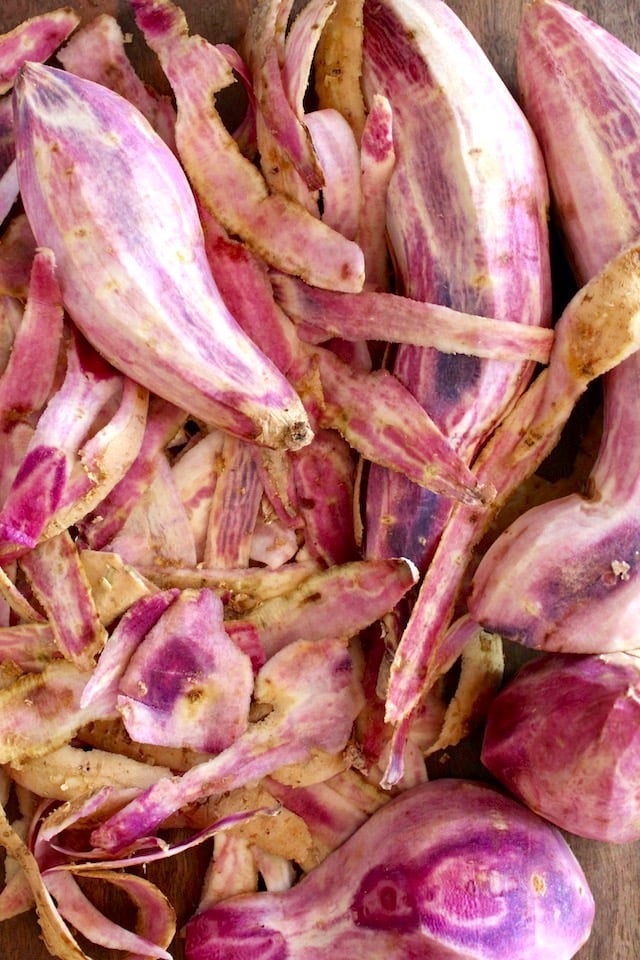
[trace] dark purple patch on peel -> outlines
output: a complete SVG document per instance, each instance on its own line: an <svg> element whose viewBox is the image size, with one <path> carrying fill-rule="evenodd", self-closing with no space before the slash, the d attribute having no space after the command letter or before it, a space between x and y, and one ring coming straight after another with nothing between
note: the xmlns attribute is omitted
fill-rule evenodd
<svg viewBox="0 0 640 960"><path fill-rule="evenodd" d="M198 677L201 673L201 665L188 638L175 637L149 660L141 674L146 686L145 694L139 698L146 704L163 710L170 709L183 693L185 683Z"/></svg>
<svg viewBox="0 0 640 960"><path fill-rule="evenodd" d="M382 865L370 870L364 877L352 902L351 911L355 923L360 927L376 930L407 932L415 929L419 925L420 917L415 895L415 891L419 882L411 870L399 868L391 869Z"/></svg>
<svg viewBox="0 0 640 960"><path fill-rule="evenodd" d="M10 494L0 514L0 540L2 560L6 561L35 546L46 524L55 512L62 499L68 479L68 466L65 451L44 445L39 445L27 453L16 475Z"/></svg>
<svg viewBox="0 0 640 960"><path fill-rule="evenodd" d="M137 24L141 30L151 36L156 37L170 33L175 21L175 17L170 8L162 7L158 7L146 0L131 0L131 6L135 15Z"/></svg>

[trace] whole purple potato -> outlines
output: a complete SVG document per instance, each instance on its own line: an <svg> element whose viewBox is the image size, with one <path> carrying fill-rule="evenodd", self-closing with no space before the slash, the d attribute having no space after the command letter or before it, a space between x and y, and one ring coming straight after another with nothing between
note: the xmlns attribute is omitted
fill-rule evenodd
<svg viewBox="0 0 640 960"><path fill-rule="evenodd" d="M537 813L573 834L606 842L623 843L640 839L640 657L625 653L598 655L547 654L525 665L495 699L489 711L481 755L483 763L505 787Z"/></svg>
<svg viewBox="0 0 640 960"><path fill-rule="evenodd" d="M424 783L398 795L372 815L360 829L296 885L284 892L248 894L231 898L197 914L186 927L186 957L190 960L215 960L259 957L263 960L338 960L354 957L387 960L569 960L589 937L594 911L593 899L582 871L561 833L512 799L490 787L472 781L445 779Z"/></svg>

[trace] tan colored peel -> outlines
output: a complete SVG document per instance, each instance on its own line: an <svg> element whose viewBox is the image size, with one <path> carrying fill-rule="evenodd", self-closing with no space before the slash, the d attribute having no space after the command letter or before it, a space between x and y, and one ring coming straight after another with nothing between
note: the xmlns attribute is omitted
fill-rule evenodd
<svg viewBox="0 0 640 960"><path fill-rule="evenodd" d="M99 550L82 550L80 554L80 559L89 583L100 621L108 627L135 602L150 593L155 592L156 588L116 553Z"/></svg>
<svg viewBox="0 0 640 960"><path fill-rule="evenodd" d="M318 44L315 62L316 77L315 87L320 107L337 109L350 124L358 142L361 138L365 120L365 106L360 84L362 69L363 0L337 0L335 10L329 19Z"/></svg>
<svg viewBox="0 0 640 960"><path fill-rule="evenodd" d="M456 745L468 736L474 726L481 721L491 700L497 691L504 675L504 655L501 637L487 632L478 627L476 636L468 642L461 654L461 673L455 693L447 707L442 728L437 740L427 751L427 755Z"/></svg>
<svg viewBox="0 0 640 960"><path fill-rule="evenodd" d="M88 956L83 952L67 927L58 914L53 901L45 886L36 860L24 842L12 828L6 816L4 808L0 807L0 843L21 867L27 878L34 896L38 919L45 945L52 955L64 960L91 960Z"/></svg>
<svg viewBox="0 0 640 960"><path fill-rule="evenodd" d="M84 750L67 744L44 756L28 760L16 768L9 767L12 779L41 797L66 801L73 800L105 787L122 787L143 789L170 772L168 768L135 760L122 755L98 749Z"/></svg>

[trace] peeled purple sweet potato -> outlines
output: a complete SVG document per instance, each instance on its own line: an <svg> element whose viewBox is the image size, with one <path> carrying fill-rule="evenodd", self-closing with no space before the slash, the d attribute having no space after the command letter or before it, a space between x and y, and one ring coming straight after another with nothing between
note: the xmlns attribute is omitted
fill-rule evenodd
<svg viewBox="0 0 640 960"><path fill-rule="evenodd" d="M520 805L489 787L468 781L447 779L426 783L401 794L374 813L364 825L299 883L283 893L238 895L196 915L186 927L186 955L189 960L217 960L261 957L273 960L323 960L330 957L365 956L374 960L427 960L569 960L588 937L593 916L593 902L585 877L562 835Z"/></svg>
<svg viewBox="0 0 640 960"><path fill-rule="evenodd" d="M195 416L239 436L270 446L300 447L312 436L302 403L292 387L244 333L226 307L209 271L196 204L186 177L175 156L139 112L122 97L97 84L50 67L30 63L21 70L14 93L18 172L21 194L37 243L54 251L66 310L89 341L118 369Z"/></svg>
<svg viewBox="0 0 640 960"><path fill-rule="evenodd" d="M534 811L571 833L601 841L619 843L640 840L640 657L625 652L598 656L548 654L524 666L493 702L489 712L482 750L482 761L499 781Z"/></svg>

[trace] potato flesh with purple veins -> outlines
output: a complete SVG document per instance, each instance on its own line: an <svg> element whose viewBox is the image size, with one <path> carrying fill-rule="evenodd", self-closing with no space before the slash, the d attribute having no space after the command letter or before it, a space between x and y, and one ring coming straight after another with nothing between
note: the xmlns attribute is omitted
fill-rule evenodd
<svg viewBox="0 0 640 960"><path fill-rule="evenodd" d="M285 379L244 334L223 303L208 268L196 205L185 175L173 154L134 107L104 87L49 67L31 64L24 67L15 89L17 159L21 193L38 244L50 247L55 253L65 306L84 335L113 365L164 398L205 421L244 438L270 446L300 447L310 440L311 432L301 400Z"/></svg>
<svg viewBox="0 0 640 960"><path fill-rule="evenodd" d="M187 960L219 960L232 956L237 960L259 956L271 960L327 960L331 957L367 957L377 960L499 960L570 960L589 935L594 910L592 897L581 869L561 835L523 807L489 787L462 780L439 780L405 791L373 814L357 832L289 891L236 896L193 917L186 929Z"/></svg>

